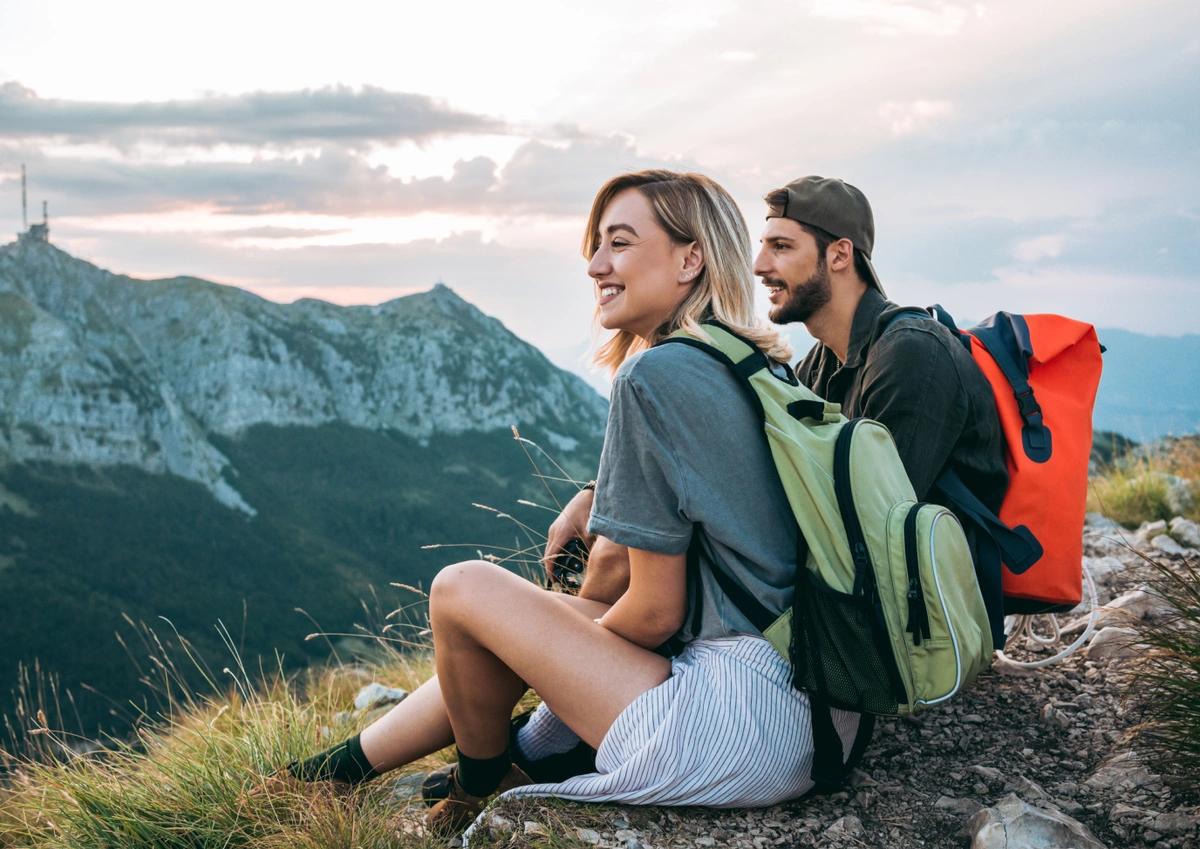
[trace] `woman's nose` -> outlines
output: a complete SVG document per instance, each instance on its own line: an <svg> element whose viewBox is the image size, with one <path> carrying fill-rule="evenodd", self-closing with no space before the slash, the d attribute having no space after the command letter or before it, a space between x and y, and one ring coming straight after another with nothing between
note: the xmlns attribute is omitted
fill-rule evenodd
<svg viewBox="0 0 1200 849"><path fill-rule="evenodd" d="M589 276L595 279L603 276L611 271L611 265L610 258L607 252L603 247L594 253L589 263L587 272Z"/></svg>

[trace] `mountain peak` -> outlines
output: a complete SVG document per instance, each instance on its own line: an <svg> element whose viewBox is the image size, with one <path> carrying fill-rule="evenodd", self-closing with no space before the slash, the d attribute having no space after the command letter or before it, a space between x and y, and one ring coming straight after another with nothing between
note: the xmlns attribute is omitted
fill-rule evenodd
<svg viewBox="0 0 1200 849"><path fill-rule="evenodd" d="M600 435L607 405L582 379L554 367L543 355L440 282L429 290L372 307L346 307L308 300L286 305L268 301L237 288L189 278L173 278L156 285L110 273L53 246L24 240L0 247L0 291L27 303L0 340L0 406L8 415L0 424L0 451L18 460L134 465L151 472L169 472L204 484L222 503L249 512L218 437L237 439L253 426L310 427L339 423L375 431L394 431L423 440L439 435L506 430L512 425L540 430L558 447Z"/></svg>

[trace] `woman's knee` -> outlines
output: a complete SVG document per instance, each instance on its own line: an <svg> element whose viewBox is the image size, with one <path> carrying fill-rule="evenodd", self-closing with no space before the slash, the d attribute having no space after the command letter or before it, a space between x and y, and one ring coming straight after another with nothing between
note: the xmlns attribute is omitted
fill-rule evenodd
<svg viewBox="0 0 1200 849"><path fill-rule="evenodd" d="M446 566L437 573L430 587L429 600L431 615L456 611L468 606L475 600L486 598L488 588L494 585L502 577L499 573L509 574L499 566L482 560L473 560L456 563Z"/></svg>

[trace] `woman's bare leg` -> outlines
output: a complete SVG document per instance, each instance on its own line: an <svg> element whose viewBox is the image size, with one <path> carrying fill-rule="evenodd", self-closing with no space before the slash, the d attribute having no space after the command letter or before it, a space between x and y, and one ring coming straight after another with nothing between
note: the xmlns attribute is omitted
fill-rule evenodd
<svg viewBox="0 0 1200 849"><path fill-rule="evenodd" d="M560 601L521 578L488 562L472 561L444 568L431 586L430 607L440 688L458 747L473 757L485 758L504 752L508 742L508 716L528 685L538 692L549 708L590 745L597 747L614 720L637 696L667 679L671 666L665 658L638 646L601 627L573 604Z"/></svg>
<svg viewBox="0 0 1200 849"><path fill-rule="evenodd" d="M436 674L363 731L360 737L363 753L376 771L382 773L429 755L453 743L454 739Z"/></svg>
<svg viewBox="0 0 1200 849"><path fill-rule="evenodd" d="M384 772L422 758L451 744L455 740L443 698L438 677L434 676L362 732L360 741L365 755L377 772ZM598 618L606 612L610 605L541 590L547 597L578 611L592 619ZM507 730L505 730L504 744L507 745Z"/></svg>

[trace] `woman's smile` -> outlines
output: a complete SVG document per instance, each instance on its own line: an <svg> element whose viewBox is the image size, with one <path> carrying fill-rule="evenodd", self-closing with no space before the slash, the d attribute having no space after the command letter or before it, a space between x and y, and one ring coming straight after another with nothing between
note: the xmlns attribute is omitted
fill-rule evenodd
<svg viewBox="0 0 1200 849"><path fill-rule="evenodd" d="M598 305L602 307L610 303L625 291L623 286L616 284L607 283L602 285L598 285Z"/></svg>

